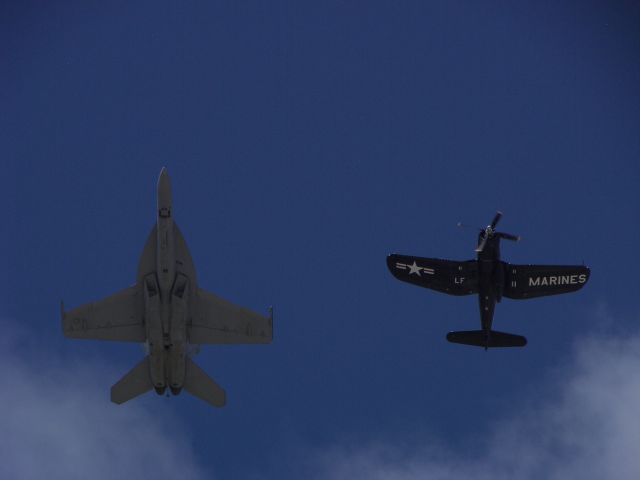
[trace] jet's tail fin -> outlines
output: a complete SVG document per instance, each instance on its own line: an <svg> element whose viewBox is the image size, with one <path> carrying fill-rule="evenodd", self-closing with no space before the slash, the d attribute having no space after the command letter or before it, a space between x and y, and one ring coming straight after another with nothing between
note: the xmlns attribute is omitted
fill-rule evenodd
<svg viewBox="0 0 640 480"><path fill-rule="evenodd" d="M115 384L111 388L111 401L117 404L121 404L151 390L153 386L150 378L149 361L148 355Z"/></svg>
<svg viewBox="0 0 640 480"><path fill-rule="evenodd" d="M446 335L449 342L482 347L486 348L509 347L521 347L525 346L527 342L526 338L522 336L490 330L491 331L478 330L474 331L466 331L450 332Z"/></svg>
<svg viewBox="0 0 640 480"><path fill-rule="evenodd" d="M188 357L186 357L185 379L183 387L186 391L195 396L216 407L223 407L226 402L226 395L224 390L199 367Z"/></svg>

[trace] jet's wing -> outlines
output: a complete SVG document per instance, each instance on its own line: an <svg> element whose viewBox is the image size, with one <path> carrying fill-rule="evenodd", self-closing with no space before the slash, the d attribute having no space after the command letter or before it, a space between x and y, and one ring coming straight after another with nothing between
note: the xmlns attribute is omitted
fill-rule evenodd
<svg viewBox="0 0 640 480"><path fill-rule="evenodd" d="M66 312L62 309L62 327L64 335L69 338L107 340L137 342L144 342L146 338L143 311L143 300L140 286L136 284L104 299L96 302L86 304Z"/></svg>
<svg viewBox="0 0 640 480"><path fill-rule="evenodd" d="M525 299L551 295L568 293L576 291L582 288L588 280L590 275L590 269L585 266L563 266L541 265L517 265L505 263L505 286L503 294L506 298L519 299Z"/></svg>
<svg viewBox="0 0 640 480"><path fill-rule="evenodd" d="M190 344L247 344L270 343L272 339L272 314L268 317L262 316L247 309L233 304L205 290L198 288L195 301L191 324L188 328L188 336Z"/></svg>
<svg viewBox="0 0 640 480"><path fill-rule="evenodd" d="M473 260L459 262L448 260L391 254L387 258L387 265L392 274L400 280L451 295L466 295L478 292L478 275L477 262Z"/></svg>

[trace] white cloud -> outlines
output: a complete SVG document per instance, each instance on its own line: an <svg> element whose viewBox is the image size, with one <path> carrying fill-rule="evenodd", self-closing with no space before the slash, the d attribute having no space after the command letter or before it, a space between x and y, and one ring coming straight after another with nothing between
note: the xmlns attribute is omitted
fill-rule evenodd
<svg viewBox="0 0 640 480"><path fill-rule="evenodd" d="M466 450L456 450L435 439L419 442L409 439L364 445L338 445L327 451L311 452L313 475L300 475L317 479L346 480L454 480L471 478L475 480L532 479L639 479L640 472L640 334L624 337L594 336L579 343L570 361L536 389L525 404L517 405L488 432L475 432L473 454ZM156 401L153 407L140 399L119 407L109 403L107 378L115 380L126 371L109 370L97 362L70 365L45 348L33 348L13 325L0 321L3 333L0 343L0 408L0 478L41 479L69 479L176 478L195 480L211 477L198 463L188 437L175 418ZM310 451L298 451L301 457L308 458Z"/></svg>
<svg viewBox="0 0 640 480"><path fill-rule="evenodd" d="M569 364L559 368L553 378L540 387L534 398L522 405L514 406L513 411L497 422L495 429L483 436L478 432L474 455L444 447L436 441L423 442L420 447L377 444L356 447L340 445L315 455L315 478L338 480L399 480L516 479L635 479L640 478L640 335L615 338L595 337L578 342L573 358Z"/></svg>
<svg viewBox="0 0 640 480"><path fill-rule="evenodd" d="M134 402L118 407L108 401L109 385L104 383L105 378L118 378L118 373L96 363L70 365L51 352L18 341L27 337L16 332L16 326L8 322L1 322L4 336L0 344L0 409L0 478L41 479L153 479L175 478L194 480L211 477L197 464L188 438L168 412L154 412L139 403Z"/></svg>

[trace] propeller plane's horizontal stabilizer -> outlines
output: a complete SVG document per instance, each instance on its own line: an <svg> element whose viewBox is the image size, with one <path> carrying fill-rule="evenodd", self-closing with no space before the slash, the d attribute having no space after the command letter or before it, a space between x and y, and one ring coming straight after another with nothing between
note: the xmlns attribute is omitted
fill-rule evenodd
<svg viewBox="0 0 640 480"><path fill-rule="evenodd" d="M449 342L482 347L487 348L510 347L524 347L527 342L525 337L518 335L494 331L474 330L476 331L464 331L450 332L446 335Z"/></svg>

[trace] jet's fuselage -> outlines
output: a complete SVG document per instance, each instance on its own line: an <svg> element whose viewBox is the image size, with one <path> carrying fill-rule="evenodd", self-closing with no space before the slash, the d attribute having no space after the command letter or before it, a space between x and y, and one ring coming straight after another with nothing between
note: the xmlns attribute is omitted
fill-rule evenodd
<svg viewBox="0 0 640 480"><path fill-rule="evenodd" d="M190 289L188 272L179 272L176 268L176 228L173 221L172 210L171 185L167 171L163 167L158 181L157 192L157 213L156 230L155 242L155 269L145 275L145 322L147 327L150 362L150 375L156 392L162 395L168 385L174 394L179 393L184 383L185 369L185 359L187 347L186 322L188 315ZM181 241L182 250L187 246ZM140 262L144 261L145 251Z"/></svg>
<svg viewBox="0 0 640 480"><path fill-rule="evenodd" d="M157 191L157 275L160 288L163 297L167 298L172 286L175 275L175 244L173 232L172 204L171 187L167 170L163 167L158 182Z"/></svg>

